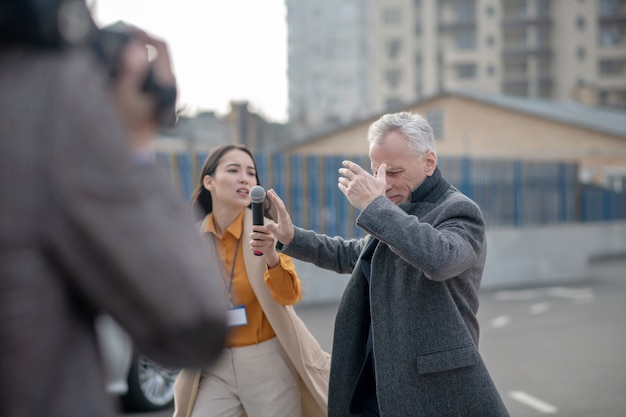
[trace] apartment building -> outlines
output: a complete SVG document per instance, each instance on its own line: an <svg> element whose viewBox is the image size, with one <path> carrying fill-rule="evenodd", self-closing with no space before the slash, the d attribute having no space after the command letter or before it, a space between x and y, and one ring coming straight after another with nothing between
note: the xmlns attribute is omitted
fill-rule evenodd
<svg viewBox="0 0 626 417"><path fill-rule="evenodd" d="M373 107L369 86L371 78L368 62L369 53L368 16L371 0L287 0L288 62L289 118L292 125L303 127L316 126L336 122L344 122L355 116L363 116L369 113Z"/></svg>
<svg viewBox="0 0 626 417"><path fill-rule="evenodd" d="M487 93L557 100L574 100L626 110L626 0L287 0L289 104L290 121L298 132L307 132L334 122L347 122L366 115L380 113L448 89L465 88Z"/></svg>

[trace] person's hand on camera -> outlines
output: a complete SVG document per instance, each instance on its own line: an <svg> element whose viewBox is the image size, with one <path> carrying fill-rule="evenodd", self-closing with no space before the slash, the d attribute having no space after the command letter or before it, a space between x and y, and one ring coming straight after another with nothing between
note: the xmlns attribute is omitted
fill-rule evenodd
<svg viewBox="0 0 626 417"><path fill-rule="evenodd" d="M175 85L175 78L172 71L168 49L166 43L138 29L133 29L133 37L124 48L121 58L119 74L114 86L113 93L116 106L121 118L128 129L134 148L143 149L150 147L153 137L159 128L159 124L155 110L155 98L142 89L151 66L152 66L156 83L166 86ZM152 61L148 55L149 51L148 46L152 47L156 55Z"/></svg>
<svg viewBox="0 0 626 417"><path fill-rule="evenodd" d="M154 72L154 74L158 83L163 86L173 86L177 83L172 69L169 48L166 42L139 30L136 38L153 49L154 56L149 56Z"/></svg>

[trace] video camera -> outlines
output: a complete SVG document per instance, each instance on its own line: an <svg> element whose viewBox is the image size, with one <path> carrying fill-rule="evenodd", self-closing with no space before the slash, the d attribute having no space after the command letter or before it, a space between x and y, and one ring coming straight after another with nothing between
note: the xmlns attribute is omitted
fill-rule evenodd
<svg viewBox="0 0 626 417"><path fill-rule="evenodd" d="M95 34L92 41L91 46L95 54L104 65L111 79L114 83L119 73L122 55L124 48L133 38L134 34L132 28L121 21L116 24L99 29ZM176 115L175 108L177 93L175 85L167 86L163 86L156 80L153 66L150 66L141 87L142 92L151 96L154 102L155 117L161 126L172 126L176 121Z"/></svg>
<svg viewBox="0 0 626 417"><path fill-rule="evenodd" d="M121 59L124 48L134 35L132 29L122 23L99 29L96 25L84 0L0 0L0 48L21 45L44 49L62 49L81 46L90 48L104 66L113 83L119 73ZM172 126L176 120L175 108L177 92L175 86L163 86L156 80L153 68L150 67L140 88L142 92L151 96L154 103L155 118L161 126Z"/></svg>

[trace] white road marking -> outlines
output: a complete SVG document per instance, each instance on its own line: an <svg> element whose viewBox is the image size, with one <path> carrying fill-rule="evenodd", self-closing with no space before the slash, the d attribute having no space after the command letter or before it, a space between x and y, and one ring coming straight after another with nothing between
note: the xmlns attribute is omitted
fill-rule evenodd
<svg viewBox="0 0 626 417"><path fill-rule="evenodd" d="M510 397L515 400L544 414L554 414L558 412L558 408L546 402L532 396L522 391L513 391L509 393Z"/></svg>
<svg viewBox="0 0 626 417"><path fill-rule="evenodd" d="M504 327L505 326L510 323L511 319L510 316L506 315L502 315L495 318L491 320L491 327L496 328Z"/></svg>
<svg viewBox="0 0 626 417"><path fill-rule="evenodd" d="M495 298L498 300L503 301L526 300L541 297L545 293L540 290L511 290L509 291L500 291L495 294Z"/></svg>
<svg viewBox="0 0 626 417"><path fill-rule="evenodd" d="M550 308L550 303L546 302L540 302L542 303L537 303L530 306L528 311L532 314L540 314L545 312L549 310Z"/></svg>
<svg viewBox="0 0 626 417"><path fill-rule="evenodd" d="M548 288L501 291L495 293L495 299L501 301L511 301L530 300L543 297L548 297L568 299L578 302L588 302L594 299L593 289L587 288L548 287Z"/></svg>
<svg viewBox="0 0 626 417"><path fill-rule="evenodd" d="M558 287L548 288L548 294L555 297L560 298L570 299L576 301L588 301L593 299L594 297L593 291L589 288L572 288Z"/></svg>

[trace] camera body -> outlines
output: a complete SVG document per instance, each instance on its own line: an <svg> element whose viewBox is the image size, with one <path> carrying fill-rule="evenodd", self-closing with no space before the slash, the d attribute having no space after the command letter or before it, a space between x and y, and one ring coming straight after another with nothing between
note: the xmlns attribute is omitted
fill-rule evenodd
<svg viewBox="0 0 626 417"><path fill-rule="evenodd" d="M126 29L120 29L121 23L100 29L95 32L92 38L91 44L91 48L101 64L103 64L110 79L114 81L117 79L120 69L123 51L126 46L132 39L132 34L130 30Z"/></svg>
<svg viewBox="0 0 626 417"><path fill-rule="evenodd" d="M119 74L123 50L133 36L133 30L122 22L102 29L98 29L84 0L0 0L0 48L23 45L33 48L53 50L61 50L71 47L89 47L104 66L113 83ZM141 86L141 92L149 95L154 104L154 115L160 126L170 126L176 123L176 113L175 109L177 93L176 86L161 85L156 78L152 67L150 67Z"/></svg>
<svg viewBox="0 0 626 417"><path fill-rule="evenodd" d="M96 56L103 65L111 80L114 83L119 74L122 56L125 47L134 37L133 29L121 22L115 24L98 30L93 37L92 44L92 49ZM160 125L165 127L174 125L176 121L176 113L175 108L177 95L177 91L175 85L163 86L156 78L152 64L148 69L146 76L141 86L141 92L150 96L154 103L154 115Z"/></svg>

